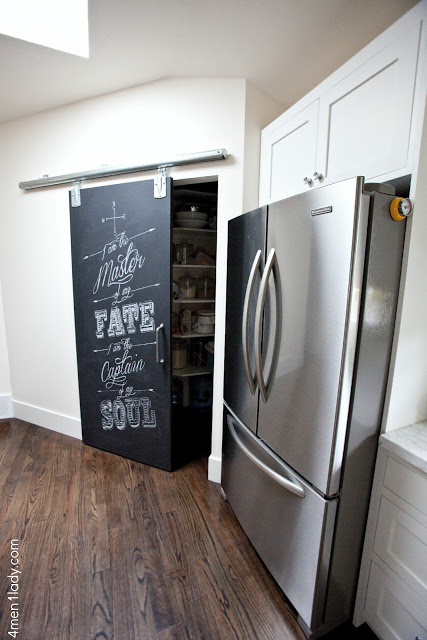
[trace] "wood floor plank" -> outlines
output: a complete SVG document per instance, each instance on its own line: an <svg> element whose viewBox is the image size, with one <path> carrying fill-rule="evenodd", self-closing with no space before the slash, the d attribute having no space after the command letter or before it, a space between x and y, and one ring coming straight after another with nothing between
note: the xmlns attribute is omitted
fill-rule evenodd
<svg viewBox="0 0 427 640"><path fill-rule="evenodd" d="M91 599L92 605L91 616L90 639L94 639L114 640L113 610L112 607L113 596L111 574L110 570L93 572L91 587Z"/></svg>
<svg viewBox="0 0 427 640"><path fill-rule="evenodd" d="M6 471L9 471L12 464L15 460L17 453L21 446L22 441L27 431L27 426L14 426L11 421L0 421L0 484Z"/></svg>

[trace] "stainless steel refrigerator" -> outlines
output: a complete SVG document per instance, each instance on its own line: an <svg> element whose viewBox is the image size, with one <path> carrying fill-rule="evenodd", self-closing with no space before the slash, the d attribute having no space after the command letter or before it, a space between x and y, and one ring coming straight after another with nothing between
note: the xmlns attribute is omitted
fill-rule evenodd
<svg viewBox="0 0 427 640"><path fill-rule="evenodd" d="M351 618L377 445L383 409L395 321L406 222L393 221L389 211L394 191L391 186L366 185L360 176L284 200L232 219L229 225L226 328L224 433L222 490L256 551L299 614L299 621L307 637L316 638Z"/></svg>

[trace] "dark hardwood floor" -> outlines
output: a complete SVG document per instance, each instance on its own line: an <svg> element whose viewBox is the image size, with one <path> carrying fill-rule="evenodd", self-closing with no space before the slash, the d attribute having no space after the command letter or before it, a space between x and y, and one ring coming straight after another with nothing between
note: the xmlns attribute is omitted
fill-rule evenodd
<svg viewBox="0 0 427 640"><path fill-rule="evenodd" d="M304 636L296 621L296 614L263 566L219 491L219 486L207 480L206 460L198 460L173 473L168 473L85 446L78 440L17 420L0 422L0 639L14 637L23 640L303 640ZM8 593L17 594L16 636L10 636L12 613ZM363 631L354 636L347 629L332 638L374 637ZM10 569L12 556L19 562L19 574ZM11 540L18 540L18 556L11 552Z"/></svg>

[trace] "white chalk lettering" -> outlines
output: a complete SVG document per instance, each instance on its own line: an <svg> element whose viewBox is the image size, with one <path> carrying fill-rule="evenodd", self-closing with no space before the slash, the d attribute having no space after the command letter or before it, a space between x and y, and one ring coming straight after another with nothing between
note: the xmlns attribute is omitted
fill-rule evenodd
<svg viewBox="0 0 427 640"><path fill-rule="evenodd" d="M113 428L112 405L111 400L103 400L100 404L100 409L102 417L103 415L102 422L102 428L105 430L110 430Z"/></svg>
<svg viewBox="0 0 427 640"><path fill-rule="evenodd" d="M136 332L135 321L137 321L139 317L139 308L137 303L123 305L123 319L126 324L126 327L128 334L133 334Z"/></svg>
<svg viewBox="0 0 427 640"><path fill-rule="evenodd" d="M107 389L111 389L115 386L120 387L124 387L127 383L127 376L132 373L136 373L142 370L145 365L145 361L141 358L137 359L130 355L127 349L125 349L123 355L115 359L113 364L106 360L101 371L101 379Z"/></svg>
<svg viewBox="0 0 427 640"><path fill-rule="evenodd" d="M129 425L133 428L137 428L140 423L140 400L137 398L126 398L125 401L126 408L127 418Z"/></svg>
<svg viewBox="0 0 427 640"><path fill-rule="evenodd" d="M113 418L115 425L119 430L123 430L126 426L126 411L123 402L120 400L116 399L113 404Z"/></svg>
<svg viewBox="0 0 427 640"><path fill-rule="evenodd" d="M155 324L153 316L154 314L154 302L150 301L145 302L139 303L141 318L140 330L142 334L143 333L155 330Z"/></svg>
<svg viewBox="0 0 427 640"><path fill-rule="evenodd" d="M107 319L107 313L106 309L103 309L99 310L95 310L94 312L96 320L96 337L101 340L104 336L104 324Z"/></svg>
<svg viewBox="0 0 427 640"><path fill-rule="evenodd" d="M104 309L98 309L94 310L94 315L96 323L96 337L102 340L105 336L105 327L108 326L107 333L110 338L124 336L128 334L132 335L136 333L138 326L141 333L146 333L155 330L155 325L154 316L155 310L153 301L150 300L137 303L130 303L119 306L112 306L110 310ZM136 324L140 319L140 323Z"/></svg>
<svg viewBox="0 0 427 640"><path fill-rule="evenodd" d="M139 269L143 266L145 259L134 246L131 241L127 248L127 254L118 254L116 257L116 262L112 259L103 263L99 270L98 277L92 290L95 295L101 287L107 286L108 287L119 284L125 284L131 281L137 269Z"/></svg>
<svg viewBox="0 0 427 640"><path fill-rule="evenodd" d="M146 428L152 428L156 427L156 416L154 410L150 409L151 405L151 401L147 398L141 398L141 404L143 408L143 426Z"/></svg>
<svg viewBox="0 0 427 640"><path fill-rule="evenodd" d="M145 397L141 398L128 398L123 401L118 397L112 402L109 400L103 400L100 404L100 410L102 417L102 425L104 429L112 430L113 426L120 430L125 429L128 425L132 428L137 428L141 426L144 428L152 428L156 427L156 416L155 412L151 407L151 402L149 398Z"/></svg>
<svg viewBox="0 0 427 640"><path fill-rule="evenodd" d="M121 311L119 307L112 307L110 315L110 319L109 326L107 332L109 337L119 337L124 336L126 332L125 329L122 318Z"/></svg>

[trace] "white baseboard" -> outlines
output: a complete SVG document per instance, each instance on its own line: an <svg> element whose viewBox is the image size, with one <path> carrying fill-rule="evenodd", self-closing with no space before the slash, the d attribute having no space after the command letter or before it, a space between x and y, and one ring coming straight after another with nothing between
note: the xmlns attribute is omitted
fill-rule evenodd
<svg viewBox="0 0 427 640"><path fill-rule="evenodd" d="M13 400L13 413L14 417L49 429L78 439L82 439L81 426L81 421L77 419L50 411L36 406Z"/></svg>
<svg viewBox="0 0 427 640"><path fill-rule="evenodd" d="M0 419L7 419L13 417L13 411L12 398L11 394L2 394L0 397Z"/></svg>
<svg viewBox="0 0 427 640"><path fill-rule="evenodd" d="M208 479L213 482L219 483L221 482L221 478L222 458L218 457L211 454L208 461Z"/></svg>

